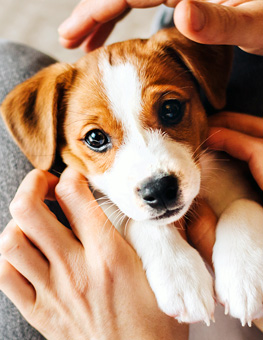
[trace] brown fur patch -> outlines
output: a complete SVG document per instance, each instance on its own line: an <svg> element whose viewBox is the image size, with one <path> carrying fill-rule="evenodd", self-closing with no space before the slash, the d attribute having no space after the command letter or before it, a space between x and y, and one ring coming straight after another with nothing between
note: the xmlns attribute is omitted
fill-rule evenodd
<svg viewBox="0 0 263 340"><path fill-rule="evenodd" d="M100 56L107 58L110 65L129 62L135 66L142 86L142 112L138 113L142 124L145 129L159 129L166 133L173 139L191 145L193 153L206 136L206 117L197 91L196 82L200 85L205 92L212 105L219 108L224 104L226 85L231 62L231 54L229 48L221 46L202 46L186 39L175 29L163 30L148 40L133 40L115 44L95 51L86 55L74 65L64 64L55 64L43 70L27 81L15 88L7 97L2 106L3 117L18 144L35 167L49 170L54 160L57 146L64 161L79 170L85 175L102 173L108 170L113 164L117 151L123 143L124 135L122 124L116 119L111 111L101 78L102 78L98 65ZM179 99L185 103L185 115L180 123L172 127L164 127L160 122L158 110L164 99ZM83 141L87 132L94 128L103 130L111 139L113 147L105 152L99 153L88 148ZM213 53L216 59L211 61Z"/></svg>
<svg viewBox="0 0 263 340"><path fill-rule="evenodd" d="M64 161L72 165L72 160L77 158L80 160L74 162L81 171L86 175L100 174L109 169L114 161L116 153L123 142L124 134L121 123L115 119L106 96L101 74L98 66L100 58L107 58L110 65L124 64L128 62L135 66L142 86L142 110L139 117L145 129L158 129L165 133L173 140L187 144L194 152L206 136L206 116L198 95L196 84L190 72L177 57L158 44L154 44L151 40L133 40L110 46L92 53L85 57L76 64L78 71L74 85L68 96L68 106L64 124L65 140L67 147L63 149L62 154ZM166 127L161 124L158 113L161 103L169 99L177 99L185 103L185 114L180 124L170 127ZM90 150L83 142L83 138L88 131L95 128L99 128L106 132L112 140L113 147L104 153L100 153Z"/></svg>
<svg viewBox="0 0 263 340"><path fill-rule="evenodd" d="M123 137L123 132L121 124L116 120L111 112L108 100L105 95L101 81L101 74L98 65L98 55L97 51L88 58L83 58L77 65L78 73L74 85L68 95L68 102L65 119L63 124L64 136L64 147L62 147L62 157L65 162L71 164L74 154L74 159L78 158L80 161L76 162L78 169L82 163L81 169L82 173L91 175L103 173L109 169L114 161L116 152L122 143ZM111 138L112 147L104 152L97 152L91 149L85 144L84 140L86 133L94 129L99 129L105 132Z"/></svg>

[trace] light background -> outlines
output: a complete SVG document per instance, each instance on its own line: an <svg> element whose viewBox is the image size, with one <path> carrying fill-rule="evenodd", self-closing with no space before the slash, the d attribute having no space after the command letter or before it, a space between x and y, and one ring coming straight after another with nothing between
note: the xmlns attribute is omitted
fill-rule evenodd
<svg viewBox="0 0 263 340"><path fill-rule="evenodd" d="M79 57L83 55L83 52L79 50L66 50L59 45L58 40L57 28L63 20L67 18L73 9L79 1L77 0L0 0L0 38L6 39L27 44L40 50L56 58L61 61L72 62L76 61ZM157 9L136 9L131 12L122 22L117 25L107 43L110 43L132 38L147 38L150 34L152 21Z"/></svg>

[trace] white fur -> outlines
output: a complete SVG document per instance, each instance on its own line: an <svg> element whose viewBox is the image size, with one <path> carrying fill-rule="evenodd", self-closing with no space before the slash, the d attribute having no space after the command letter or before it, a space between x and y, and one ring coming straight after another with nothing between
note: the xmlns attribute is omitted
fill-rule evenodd
<svg viewBox="0 0 263 340"><path fill-rule="evenodd" d="M160 307L164 312L186 322L204 320L208 323L213 314L214 305L212 280L199 254L182 239L176 228L168 224L177 220L186 213L200 188L200 170L194 162L189 148L181 143L176 143L165 134L157 130L142 128L139 118L141 110L141 85L135 68L129 63L112 66L104 59L101 63L101 69L103 73L103 82L112 113L118 121L122 123L124 134L123 146L118 150L112 168L103 174L96 175L89 178L94 187L106 194L127 216L133 219L128 225L126 236L141 258L150 284L155 294ZM182 193L181 204L185 206L178 214L161 222L151 220L157 213L140 199L136 189L147 179L162 173L175 175L179 180L180 189ZM111 219L114 214L114 209L109 213L109 207L104 206ZM119 231L125 234L118 225Z"/></svg>
<svg viewBox="0 0 263 340"><path fill-rule="evenodd" d="M150 285L156 296L159 307L167 314L171 316L176 317L179 322L191 322L204 321L209 324L214 311L213 286L212 279L206 268L204 263L197 251L194 249L183 239L174 225L155 226L150 223L144 222L139 223L134 221L130 223L127 233L127 240L133 245L141 259Z"/></svg>
<svg viewBox="0 0 263 340"><path fill-rule="evenodd" d="M157 132L151 131L144 134L148 137L146 142L135 140L127 140L117 154L112 168L102 175L93 176L91 180L95 187L101 190L128 216L135 220L141 221L150 219L157 213L141 201L136 190L145 179L162 172L171 173L177 175L180 179L182 194L182 201L186 207L172 220L179 219L188 209L193 199L199 191L200 183L200 174L199 170L195 165L187 148L179 143L175 143L166 137Z"/></svg>
<svg viewBox="0 0 263 340"><path fill-rule="evenodd" d="M226 309L231 315L240 319L243 325L248 324L256 317L263 317L263 311L262 303L263 299L263 208L255 202L245 199L241 199L233 202L222 214L218 223L216 233L216 241L213 252L213 260L215 269L216 281L216 290L219 301L225 305Z"/></svg>
<svg viewBox="0 0 263 340"><path fill-rule="evenodd" d="M251 326L251 322L254 318L263 316L263 269L263 207L254 201L259 199L256 194L252 191L248 179L242 175L239 163L231 161L218 153L205 155L201 162L203 169L202 190L202 194L210 204L219 217L219 221L216 230L216 240L213 252L213 258L215 273L215 280L216 291L219 301L225 305L226 312L235 317L239 318L244 326L247 322Z"/></svg>
<svg viewBox="0 0 263 340"><path fill-rule="evenodd" d="M172 174L178 176L182 193L182 204L184 204L184 208L176 217L166 221L168 223L180 218L188 209L193 199L199 191L200 185L200 171L195 164L191 154L187 146L180 143L176 143L167 136L156 130L142 128L139 118L141 107L141 85L135 67L128 63L112 66L104 59L101 63L101 67L103 74L103 81L108 99L115 118L122 122L123 129L125 134L123 144L117 153L112 168L103 174L93 176L89 178L93 185L107 195L126 215L135 220L148 220L153 217L155 212L138 197L137 189L144 180L158 174L163 173Z"/></svg>
<svg viewBox="0 0 263 340"><path fill-rule="evenodd" d="M150 284L156 296L160 308L166 313L175 317L180 321L191 322L202 320L208 324L213 315L214 305L212 279L198 253L188 243L184 241L175 227L171 223L178 219L188 210L191 203L200 190L201 172L193 160L190 150L186 145L173 141L166 135L157 130L145 129L140 123L141 104L142 100L140 77L132 63L122 63L112 66L106 59L102 59L100 65L105 92L109 101L109 108L116 119L123 125L124 141L117 153L111 169L102 174L93 176L89 179L94 186L109 197L112 202L127 216L133 219L127 226L125 219L126 235L123 231L123 225L118 225L118 229L123 233L141 258ZM202 172L201 193L207 200L220 218L217 228L216 241L213 256L216 278L216 290L220 301L224 303L232 315L241 319L242 323L250 323L253 317L262 313L263 283L263 208L254 202L239 198L252 198L250 191L231 162L217 161L213 155L206 155L201 158ZM178 177L184 208L180 213L162 222L152 221L156 213L139 198L137 191L143 181L160 173L172 174ZM115 208L107 215L114 216Z"/></svg>
<svg viewBox="0 0 263 340"><path fill-rule="evenodd" d="M105 59L100 60L100 69L103 76L103 85L104 85L107 97L110 103L110 108L116 119L123 123L123 127L127 133L134 133L141 128L138 118L141 110L141 84L135 67L130 63L121 63L113 66ZM137 135L140 139L140 133L139 136Z"/></svg>

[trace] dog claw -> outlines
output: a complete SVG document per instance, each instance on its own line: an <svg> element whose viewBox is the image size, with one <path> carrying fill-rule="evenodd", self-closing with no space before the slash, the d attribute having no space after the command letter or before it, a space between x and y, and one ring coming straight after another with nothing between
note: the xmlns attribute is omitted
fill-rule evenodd
<svg viewBox="0 0 263 340"><path fill-rule="evenodd" d="M224 314L227 315L229 314L229 305L227 301L225 304L225 309Z"/></svg>
<svg viewBox="0 0 263 340"><path fill-rule="evenodd" d="M206 324L209 328L210 324L210 319L208 317L204 320Z"/></svg>
<svg viewBox="0 0 263 340"><path fill-rule="evenodd" d="M252 321L250 320L248 320L247 323L249 327L252 327Z"/></svg>
<svg viewBox="0 0 263 340"><path fill-rule="evenodd" d="M245 327L246 325L246 320L244 319L242 319L241 322L242 327Z"/></svg>

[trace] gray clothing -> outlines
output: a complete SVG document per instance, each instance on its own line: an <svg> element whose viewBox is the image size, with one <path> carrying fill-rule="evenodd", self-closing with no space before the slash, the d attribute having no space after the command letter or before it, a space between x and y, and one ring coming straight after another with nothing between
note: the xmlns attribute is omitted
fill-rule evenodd
<svg viewBox="0 0 263 340"><path fill-rule="evenodd" d="M5 41L0 41L0 103L4 99L5 95L17 84L23 81L45 66L52 64L55 60L31 48ZM24 177L33 167L26 159L7 132L0 117L0 134L1 138L0 149L0 209L1 213L0 220L0 230L1 232L10 219L8 210L8 206L14 195L18 186ZM223 316L222 310L219 307L216 312L216 323L209 328L203 325L195 324L190 327L190 340L250 340L263 339L263 334L254 327L250 329L247 327L242 328L239 321L228 317ZM39 340L44 338L27 323L20 314L12 303L0 292L0 340ZM59 211L55 207L55 212Z"/></svg>
<svg viewBox="0 0 263 340"><path fill-rule="evenodd" d="M47 66L55 61L55 60L29 47L0 40L0 104L6 95L14 86L30 77L42 68ZM10 219L8 207L20 183L27 173L32 169L32 165L28 161L15 144L6 129L0 116L0 134L1 138L0 149L0 209L1 213L0 220L0 230L1 232ZM27 323L12 303L0 291L0 340L39 340L44 338Z"/></svg>

